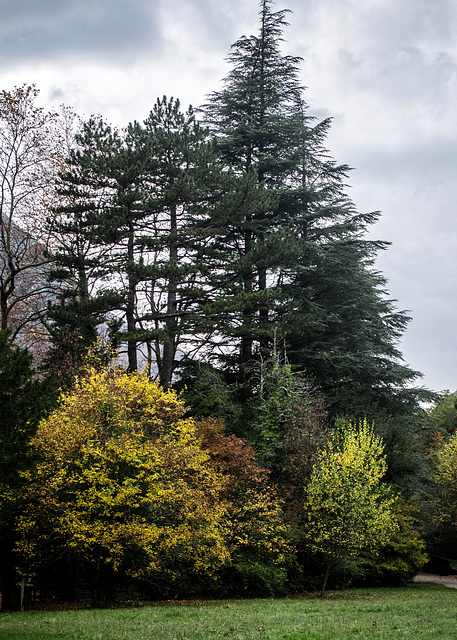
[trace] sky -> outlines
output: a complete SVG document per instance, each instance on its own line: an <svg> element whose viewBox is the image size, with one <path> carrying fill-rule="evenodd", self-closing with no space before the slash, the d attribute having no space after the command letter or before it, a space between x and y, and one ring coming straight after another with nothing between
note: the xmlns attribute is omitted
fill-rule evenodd
<svg viewBox="0 0 457 640"><path fill-rule="evenodd" d="M354 168L349 179L349 193L359 212L382 211L382 216L369 235L393 243L379 257L377 266L387 278L390 297L398 300L397 309L408 311L412 318L400 346L407 365L423 374L420 384L437 391L457 389L456 288L457 250L457 0L276 0L275 10L290 9L283 45L284 53L302 57L301 74L309 115L334 118L327 146L333 158ZM84 118L96 113L118 126L146 118L158 96L178 97L183 107L203 105L208 94L218 89L229 68L226 59L232 44L241 36L258 32L258 0L0 0L0 90L35 83L40 92L39 104L50 109L66 104Z"/></svg>

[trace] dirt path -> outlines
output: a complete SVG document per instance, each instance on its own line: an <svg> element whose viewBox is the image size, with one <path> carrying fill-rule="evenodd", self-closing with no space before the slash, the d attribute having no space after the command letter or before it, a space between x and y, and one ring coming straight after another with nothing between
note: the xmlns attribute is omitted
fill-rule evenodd
<svg viewBox="0 0 457 640"><path fill-rule="evenodd" d="M415 582L424 582L440 584L448 587L457 589L457 575L442 576L434 574L420 573L412 580Z"/></svg>

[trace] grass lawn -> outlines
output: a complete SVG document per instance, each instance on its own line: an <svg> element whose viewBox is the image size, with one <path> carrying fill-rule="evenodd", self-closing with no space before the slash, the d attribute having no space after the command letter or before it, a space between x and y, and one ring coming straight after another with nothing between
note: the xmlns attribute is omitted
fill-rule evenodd
<svg viewBox="0 0 457 640"><path fill-rule="evenodd" d="M35 611L0 614L0 640L208 640L222 638L238 640L261 638L265 640L345 640L355 638L393 640L403 639L426 640L456 640L456 618L457 590L430 584L413 584L405 588L393 589L365 589L329 592L327 598L231 600L206 603L165 605L126 609Z"/></svg>

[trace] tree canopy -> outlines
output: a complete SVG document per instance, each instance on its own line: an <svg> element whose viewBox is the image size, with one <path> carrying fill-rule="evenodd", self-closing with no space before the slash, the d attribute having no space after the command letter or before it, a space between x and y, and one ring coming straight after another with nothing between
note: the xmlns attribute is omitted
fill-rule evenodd
<svg viewBox="0 0 457 640"><path fill-rule="evenodd" d="M355 558L363 551L370 550L375 551L388 541L397 524L394 515L393 508L396 499L387 485L382 482L387 466L380 438L373 434L373 430L365 422L359 426L349 425L345 426L340 433L334 434L328 445L321 453L312 473L306 489L305 510L308 520L305 532L312 550L323 556L326 564L326 571L322 587L322 596L325 591L330 570L340 562Z"/></svg>
<svg viewBox="0 0 457 640"><path fill-rule="evenodd" d="M223 446L223 438L209 450L201 446L194 420L185 416L185 403L171 390L165 391L142 374L117 370L92 371L86 377L78 379L73 390L62 395L59 407L41 423L33 441L40 458L35 471L25 471L23 477L28 482L23 497L23 509L18 526L21 536L17 546L22 568L25 572L53 565L65 558L75 558L96 580L99 575L124 575L147 583L160 592L173 588L180 591L193 580L215 580L222 568L233 562L235 571L248 551L257 549L260 561L279 571L277 580L284 581L281 570L291 550L287 528L282 521L280 502L266 491L266 472L253 463L251 450L239 441L226 440L229 447L248 462L248 468L232 470L244 487L242 502L228 463L216 464L216 449Z"/></svg>
<svg viewBox="0 0 457 640"><path fill-rule="evenodd" d="M131 585L147 585L153 595L201 590L213 593L277 593L291 581L304 586L308 558L326 563L325 590L330 569L358 557L373 568L378 552L394 559L396 575L408 576L425 558L409 504L398 503L388 481L408 498L415 494L431 506L438 495L453 524L452 450L455 427L455 394L448 394L427 413L421 403L434 395L413 385L420 374L404 363L399 345L410 318L389 295L387 281L376 265L377 254L389 245L368 235L380 212L359 212L347 193L350 166L337 162L326 148L332 120L311 117L300 75L301 58L281 52L288 10L275 11L273 0L260 0L258 33L237 39L228 57L229 70L221 88L212 92L199 110L182 109L178 99L159 97L145 119L113 127L100 114L80 123L66 108L60 117L34 106L38 93L34 86L0 92L0 316L9 333L0 332L1 488L16 512L1 516L23 572L44 578L61 573L94 583L124 579ZM40 422L47 374L52 370L59 378L58 407ZM30 356L15 347L31 337L39 374L31 368Z"/></svg>

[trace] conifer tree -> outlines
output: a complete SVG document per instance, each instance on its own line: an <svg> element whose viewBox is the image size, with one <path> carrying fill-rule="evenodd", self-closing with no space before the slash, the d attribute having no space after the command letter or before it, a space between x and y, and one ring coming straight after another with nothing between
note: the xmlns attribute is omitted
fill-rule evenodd
<svg viewBox="0 0 457 640"><path fill-rule="evenodd" d="M102 165L119 150L120 140L102 120L92 119L82 125L81 132L75 136L75 144L68 149L68 157L56 183L56 193L59 199L59 206L55 207L47 220L47 229L53 240L48 254L53 266L48 274L56 296L48 303L47 326L51 340L51 345L44 363L45 367L57 370L62 380L73 376L84 359L86 351L97 339L99 325L107 319L106 314L113 306L113 297L106 292L106 283L111 273L111 247L102 245L94 232L94 215L107 205L113 193Z"/></svg>
<svg viewBox="0 0 457 640"><path fill-rule="evenodd" d="M139 145L144 147L148 158L145 180L145 206L149 215L142 233L135 241L142 255L136 271L142 284L145 303L139 315L143 338L151 348L162 384L167 387L171 382L178 350L197 349L200 341L199 333L208 329L208 324L202 321L201 306L206 300L211 289L209 277L213 260L212 254L219 251L214 247L214 238L220 216L230 215L237 207L236 191L233 187L234 177L222 169L206 130L196 121L192 108L182 113L179 101L164 97L156 102L143 126L136 123L129 129Z"/></svg>
<svg viewBox="0 0 457 640"><path fill-rule="evenodd" d="M146 345L149 368L154 366L163 385L168 386L171 382L178 349L194 351L209 340L214 331L210 321L220 310L209 305L222 254L228 251L219 240L221 227L252 200L263 196L251 179L237 176L221 164L205 129L196 122L193 111L181 112L179 101L165 97L157 102L143 125L133 122L122 135L99 120L92 120L84 125L83 134L77 137L78 149L70 155L68 172L61 174L60 194L66 199L59 212L64 218L58 224L73 240L73 244L54 256L70 286L66 286L67 297L74 296L73 304L53 307L52 313L76 327L90 339L96 325L111 312L123 325L118 327L117 340L127 343L128 365L131 372L138 367L138 347ZM89 279L97 294L90 293Z"/></svg>
<svg viewBox="0 0 457 640"><path fill-rule="evenodd" d="M220 148L228 164L240 172L257 175L257 180L271 190L270 207L246 212L231 228L231 241L237 260L231 267L237 277L239 296L245 300L231 334L240 339L239 364L243 368L253 356L255 341L264 345L270 331L269 318L276 299L277 281L274 276L279 268L294 253L294 237L283 224L284 215L282 194L297 163L298 128L301 124L300 98L301 88L298 77L299 58L281 55L279 45L287 11L271 12L271 0L262 0L260 11L260 30L258 36L242 37L233 45L229 60L233 66L226 79L223 90L212 94L204 111L206 120L218 138ZM235 278L231 279L232 290Z"/></svg>
<svg viewBox="0 0 457 640"><path fill-rule="evenodd" d="M387 298L384 278L372 268L376 252L385 248L387 243L365 239L367 228L377 220L378 213L359 214L346 193L346 181L350 168L333 160L324 146L331 122L330 118L318 123L308 116L299 79L299 58L282 55L279 49L287 11L272 12L272 0L262 0L260 4L260 28L258 36L242 37L234 44L229 60L232 64L223 89L212 94L205 108L205 116L216 136L227 163L241 172L254 172L272 197L270 209L244 215L232 232L233 254L238 250L239 262L232 265L231 293L237 285L245 306L227 313L232 325L223 327L227 335L240 340L239 364L241 368L259 351L265 350L274 335L285 337L290 364L312 376L325 391L330 402L340 410L345 402L364 393L369 402L396 400L397 408L406 396L397 392L419 375L402 363L398 343L409 318ZM408 400L417 402L417 392L411 392ZM227 297L227 289L221 289L221 295Z"/></svg>
<svg viewBox="0 0 457 640"><path fill-rule="evenodd" d="M157 101L142 127L136 123L128 127L128 134L145 160L143 178L143 206L146 213L142 227L135 240L138 257L135 272L138 279L137 293L138 338L147 345L152 353L161 383L165 387L170 385L176 363L178 349L183 353L196 352L209 341L214 331L212 320L219 310L210 305L215 287L215 274L218 270L224 249L220 241L220 230L225 221L232 219L246 203L262 197L251 181L238 177L221 163L206 129L196 121L192 108L182 113L179 101L164 97Z"/></svg>
<svg viewBox="0 0 457 640"><path fill-rule="evenodd" d="M405 312L398 311L394 301L389 299L385 279L374 267L377 251L386 249L390 243L366 239L367 228L379 218L379 211L360 215L344 190L350 168L346 165L338 165L329 155L325 147L325 138L332 121L328 119L311 127L303 128L301 158L296 177L296 189L290 192L290 202L297 234L302 239L302 248L291 269L285 270L282 286L285 301L281 321L288 345L288 356L292 364L317 380L333 413L351 413L362 418L366 415L368 404L386 403L389 396L393 408L393 399L399 388L416 379L420 375L403 364L398 342L410 319Z"/></svg>
<svg viewBox="0 0 457 640"><path fill-rule="evenodd" d="M134 371L138 366L137 301L139 278L137 267L140 252L136 243L138 234L142 233L150 212L146 208L144 183L149 160L144 145L141 149L130 127L124 135L99 119L90 120L83 125L83 133L76 137L77 147L70 155L68 162L69 169L60 176L59 193L66 199L58 211L64 219L58 222L60 229L74 241L54 256L61 270L60 277L70 281L70 290L66 287L67 298L73 296L73 303L53 310L54 315L65 317L91 341L96 325L107 318L107 313L118 314L124 325L122 338L126 339L129 370Z"/></svg>

